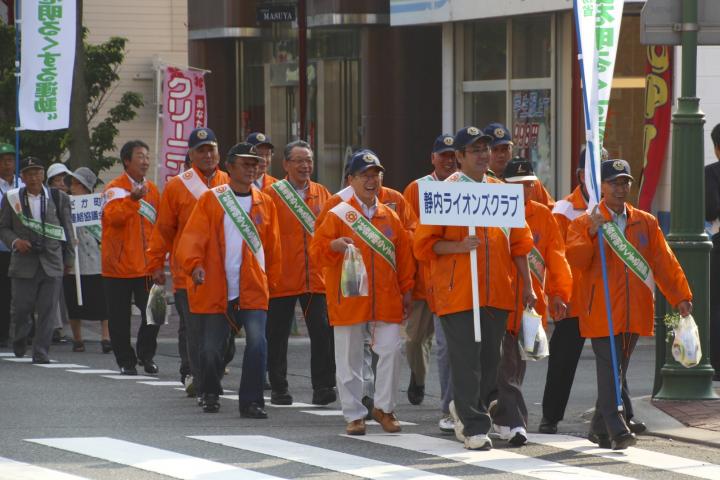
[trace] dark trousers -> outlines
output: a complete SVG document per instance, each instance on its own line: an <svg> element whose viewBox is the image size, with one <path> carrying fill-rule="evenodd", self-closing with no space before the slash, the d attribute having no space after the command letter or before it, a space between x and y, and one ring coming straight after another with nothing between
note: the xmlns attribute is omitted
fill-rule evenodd
<svg viewBox="0 0 720 480"><path fill-rule="evenodd" d="M104 281L107 307L109 316L109 330L111 342L117 363L121 367L131 367L137 363L138 358L143 361L149 361L153 359L157 346L157 336L159 329L159 325L147 325L146 311L149 289L152 283L150 277L120 278L103 277ZM131 300L134 296L135 305L141 310L141 322L137 335L137 355L131 344Z"/></svg>
<svg viewBox="0 0 720 480"><path fill-rule="evenodd" d="M710 353L710 361L712 366L715 370L716 375L720 375L720 234L713 235L713 247L710 254Z"/></svg>
<svg viewBox="0 0 720 480"><path fill-rule="evenodd" d="M490 307L483 307L480 312L482 341L478 343L474 342L473 311L465 311L439 317L447 342L453 388L453 394L456 410L464 426L465 437L481 434L487 434L490 430L492 421L487 409L491 394L496 389L499 363L501 359L501 345L505 332L508 312Z"/></svg>
<svg viewBox="0 0 720 480"><path fill-rule="evenodd" d="M624 408L622 413L618 411L616 402L615 389L612 367L612 358L610 344L610 337L594 338L590 340L595 354L598 396L593 417L591 421L591 432L598 434L606 434L612 437L624 432L628 432L627 420L631 419L633 414L625 379L630 359L638 339L638 334L620 334L613 337L615 344L618 369L622 384L621 398Z"/></svg>
<svg viewBox="0 0 720 480"><path fill-rule="evenodd" d="M580 336L579 323L578 317L571 317L555 322L552 336L549 343L550 352L542 405L543 417L551 422L558 422L563 419L580 356L586 339Z"/></svg>
<svg viewBox="0 0 720 480"><path fill-rule="evenodd" d="M8 274L11 252L6 252L2 251L0 254L0 342L9 340L10 315L11 295L11 280Z"/></svg>
<svg viewBox="0 0 720 480"><path fill-rule="evenodd" d="M328 321L327 308L325 295L321 294L306 293L301 295L273 298L269 301L269 306L266 333L268 344L268 365L269 379L273 391L284 391L288 389L287 374L287 362L288 342L296 304L299 300L303 312L311 344L311 380L313 389L335 387L334 335Z"/></svg>
<svg viewBox="0 0 720 480"><path fill-rule="evenodd" d="M513 428L520 427L527 428L528 416L527 408L522 391L522 386L526 371L526 361L521 358L518 337L510 332L506 332L503 338L502 347L502 355L499 367L497 386L497 393L498 399L497 406L492 418L494 424Z"/></svg>
<svg viewBox="0 0 720 480"><path fill-rule="evenodd" d="M198 361L197 356L197 346L191 336L191 332L188 328L189 306L187 293L187 289L177 289L174 294L175 304L179 319L178 330L178 352L181 360L179 371L182 380L191 373L195 376L192 365ZM194 357L191 353L194 353Z"/></svg>
<svg viewBox="0 0 720 480"><path fill-rule="evenodd" d="M188 329L195 338L198 346L198 374L193 380L199 392L223 395L223 390L221 383L225 366L224 357L231 328L225 315L219 314L195 314L191 313L188 319Z"/></svg>

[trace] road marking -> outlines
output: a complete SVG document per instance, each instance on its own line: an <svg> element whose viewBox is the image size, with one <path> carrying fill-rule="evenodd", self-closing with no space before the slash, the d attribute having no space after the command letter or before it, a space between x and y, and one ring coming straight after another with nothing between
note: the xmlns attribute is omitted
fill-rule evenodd
<svg viewBox="0 0 720 480"><path fill-rule="evenodd" d="M21 462L19 462L6 458L0 457L0 480L88 480L87 477L82 477Z"/></svg>
<svg viewBox="0 0 720 480"><path fill-rule="evenodd" d="M81 369L88 368L88 367L84 365L74 364L52 363L48 364L35 364L34 366L45 368L49 368L53 369L58 368L63 368L67 369L71 368L76 369Z"/></svg>
<svg viewBox="0 0 720 480"><path fill-rule="evenodd" d="M280 478L217 462L126 441L105 437L87 437L85 438L56 438L28 439L27 441L124 465L182 480L271 480Z"/></svg>
<svg viewBox="0 0 720 480"><path fill-rule="evenodd" d="M528 441L564 450L571 450L577 452L601 457L615 461L628 463L695 477L712 480L720 479L720 466L714 464L702 462L662 453L631 447L621 452L615 452L605 449L601 449L588 440L577 437L564 435L530 434Z"/></svg>
<svg viewBox="0 0 720 480"><path fill-rule="evenodd" d="M3 358L3 360L16 363L31 363L33 358L29 357L20 357L18 358Z"/></svg>
<svg viewBox="0 0 720 480"><path fill-rule="evenodd" d="M318 416L337 416L342 417L342 410L328 410L319 409L315 410L301 410L301 412ZM411 426L418 425L415 423L403 421L399 421L400 425ZM365 425L380 425L374 420L367 420Z"/></svg>
<svg viewBox="0 0 720 480"><path fill-rule="evenodd" d="M107 378L117 380L155 380L157 377L138 375L125 375L117 374L115 375L100 375L104 378Z"/></svg>
<svg viewBox="0 0 720 480"><path fill-rule="evenodd" d="M586 468L577 467L526 456L511 452L505 449L493 449L489 451L477 451L467 450L457 441L446 440L418 434L382 434L380 435L352 436L344 435L345 437L386 446L393 447L445 458L453 461L488 469L527 476L544 480L570 479L585 480L628 480L631 478Z"/></svg>
<svg viewBox="0 0 720 480"><path fill-rule="evenodd" d="M266 407L281 408L314 408L319 406L305 403L295 402L290 405L275 405L270 403L270 397L264 398ZM221 398L233 401L239 401L239 394L226 394L224 395L220 395L220 399Z"/></svg>
<svg viewBox="0 0 720 480"><path fill-rule="evenodd" d="M324 469L370 479L400 479L413 480L450 479L450 477L390 463L303 444L283 440L265 436L243 435L229 435L227 436L191 436L191 438L242 450L249 451L314 466Z"/></svg>
<svg viewBox="0 0 720 480"><path fill-rule="evenodd" d="M178 381L140 381L136 383L143 384L157 386L173 386L173 387L177 386L182 385L182 383Z"/></svg>
<svg viewBox="0 0 720 480"><path fill-rule="evenodd" d="M0 358L5 357L13 357L15 356L13 352L0 352Z"/></svg>
<svg viewBox="0 0 720 480"><path fill-rule="evenodd" d="M82 369L78 370L72 369L71 370L67 370L68 372L84 374L118 374L119 372L118 370L98 369Z"/></svg>

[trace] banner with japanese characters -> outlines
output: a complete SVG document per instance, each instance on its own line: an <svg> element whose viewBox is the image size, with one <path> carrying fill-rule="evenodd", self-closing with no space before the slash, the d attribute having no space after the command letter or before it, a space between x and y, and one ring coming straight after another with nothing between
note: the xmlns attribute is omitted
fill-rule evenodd
<svg viewBox="0 0 720 480"><path fill-rule="evenodd" d="M22 0L20 87L18 101L20 124L22 129L42 131L68 128L76 41L76 2L57 0Z"/></svg>
<svg viewBox="0 0 720 480"><path fill-rule="evenodd" d="M523 187L518 185L472 182L418 182L420 209L420 223L428 225L461 226L484 226L520 228L526 225L524 206Z"/></svg>
<svg viewBox="0 0 720 480"><path fill-rule="evenodd" d="M164 185L168 179L182 172L188 146L187 141L190 133L194 128L206 126L207 110L204 72L167 66L164 71L162 89L162 133L159 164L158 185Z"/></svg>
<svg viewBox="0 0 720 480"><path fill-rule="evenodd" d="M102 193L79 195L70 195L71 209L71 221L75 227L96 225L100 225L102 218L102 212L104 204L104 197Z"/></svg>

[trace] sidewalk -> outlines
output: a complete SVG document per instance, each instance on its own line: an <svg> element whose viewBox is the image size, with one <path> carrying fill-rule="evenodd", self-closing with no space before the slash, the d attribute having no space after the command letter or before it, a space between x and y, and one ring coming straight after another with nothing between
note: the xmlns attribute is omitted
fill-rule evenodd
<svg viewBox="0 0 720 480"><path fill-rule="evenodd" d="M632 399L636 417L645 422L648 428L647 434L716 447L720 447L720 400L696 401L685 401L653 400L649 396ZM714 382L715 391L720 395L720 382Z"/></svg>

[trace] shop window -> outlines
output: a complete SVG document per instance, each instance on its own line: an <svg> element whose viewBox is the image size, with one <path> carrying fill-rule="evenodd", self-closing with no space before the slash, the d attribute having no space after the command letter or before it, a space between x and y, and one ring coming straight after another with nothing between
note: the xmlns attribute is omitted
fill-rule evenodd
<svg viewBox="0 0 720 480"><path fill-rule="evenodd" d="M551 62L551 16L539 16L521 17L512 21L512 78L541 78L550 76Z"/></svg>
<svg viewBox="0 0 720 480"><path fill-rule="evenodd" d="M490 123L506 118L506 91L492 91L490 92L474 92L465 95L466 103L465 111L466 115L466 119L465 124L471 125L475 125L482 128Z"/></svg>
<svg viewBox="0 0 720 480"><path fill-rule="evenodd" d="M520 90L512 92L512 133L514 144L513 153L531 161L538 177L546 185L550 183L552 179L551 163L545 160L550 158L552 133L551 114L551 90Z"/></svg>
<svg viewBox="0 0 720 480"><path fill-rule="evenodd" d="M506 78L506 32L507 28L505 19L500 21L486 21L469 23L466 29L465 46L467 57L466 80L494 80Z"/></svg>

